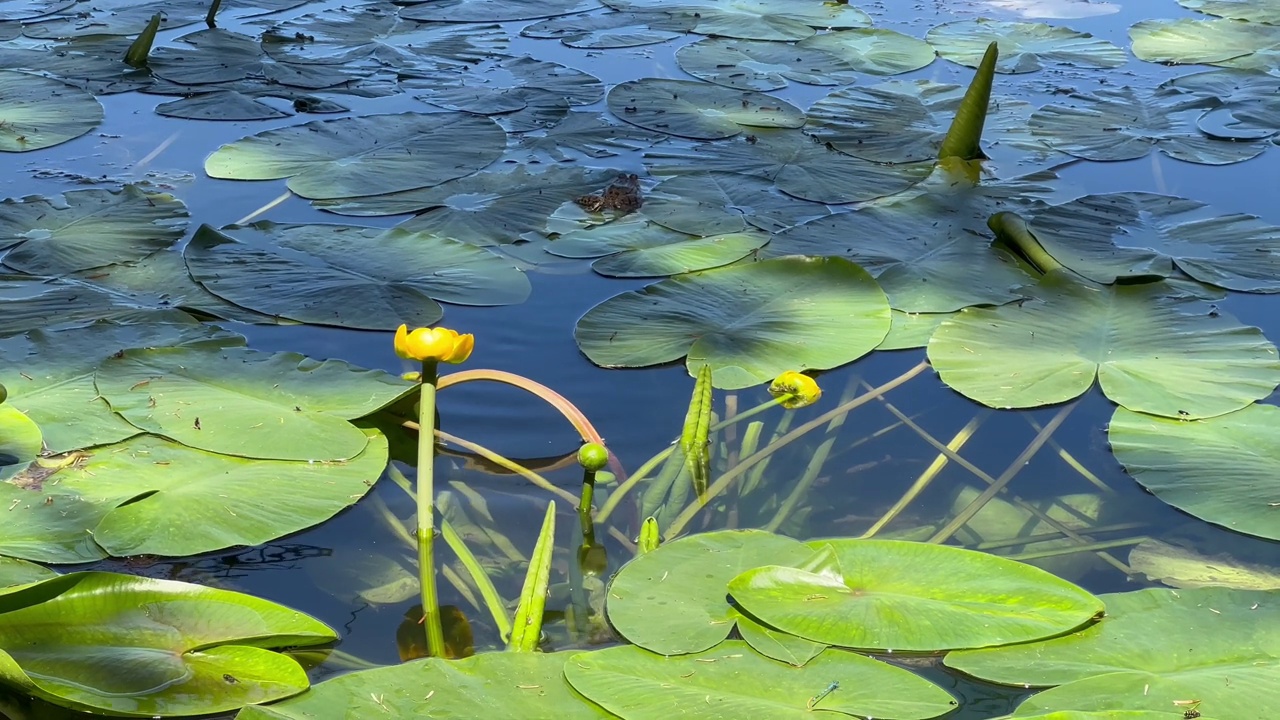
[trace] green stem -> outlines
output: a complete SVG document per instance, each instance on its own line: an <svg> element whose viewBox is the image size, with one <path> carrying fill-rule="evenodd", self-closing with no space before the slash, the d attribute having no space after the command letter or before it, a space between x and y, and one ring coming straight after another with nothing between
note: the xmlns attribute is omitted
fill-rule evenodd
<svg viewBox="0 0 1280 720"><path fill-rule="evenodd" d="M423 361L420 387L419 422L420 428L429 428L431 432L419 432L416 500L417 510L417 535L421 596L428 651L430 656L443 658L447 656L439 609L435 575L433 546L434 542L434 455L435 401L438 378L436 361Z"/></svg>
<svg viewBox="0 0 1280 720"><path fill-rule="evenodd" d="M596 471L584 469L584 473L580 500L578 506L578 511L584 536L594 534L592 518Z"/></svg>

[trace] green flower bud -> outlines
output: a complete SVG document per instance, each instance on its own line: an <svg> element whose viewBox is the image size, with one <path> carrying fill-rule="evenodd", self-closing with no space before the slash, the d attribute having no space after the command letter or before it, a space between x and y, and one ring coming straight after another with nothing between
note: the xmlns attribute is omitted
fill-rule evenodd
<svg viewBox="0 0 1280 720"><path fill-rule="evenodd" d="M585 470L592 472L598 471L604 468L608 463L609 455L607 449L601 445L596 443L586 443L579 448L578 457L578 461Z"/></svg>
<svg viewBox="0 0 1280 720"><path fill-rule="evenodd" d="M7 398L7 390L3 384L0 384L0 404L4 403Z"/></svg>

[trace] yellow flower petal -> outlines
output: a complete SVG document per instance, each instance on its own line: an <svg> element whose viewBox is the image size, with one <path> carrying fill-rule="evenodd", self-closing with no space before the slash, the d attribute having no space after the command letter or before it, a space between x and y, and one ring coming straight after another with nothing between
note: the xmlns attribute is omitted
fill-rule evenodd
<svg viewBox="0 0 1280 720"><path fill-rule="evenodd" d="M461 363L469 357L474 346L474 337L470 334L462 335L451 329L438 327L434 328L417 328L410 332L403 324L396 332L395 347L397 354L401 357L426 362L438 362Z"/></svg>
<svg viewBox="0 0 1280 720"><path fill-rule="evenodd" d="M814 403L821 397L821 389L813 378L796 371L786 371L778 376L767 389L773 397L780 399L780 404L786 409L798 409Z"/></svg>

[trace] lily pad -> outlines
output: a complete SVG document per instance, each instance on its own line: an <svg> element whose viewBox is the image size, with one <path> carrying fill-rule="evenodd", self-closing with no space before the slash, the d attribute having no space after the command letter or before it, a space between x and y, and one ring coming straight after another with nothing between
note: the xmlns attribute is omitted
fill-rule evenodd
<svg viewBox="0 0 1280 720"><path fill-rule="evenodd" d="M104 361L94 377L99 392L116 411L139 428L209 452L253 458L310 461L341 461L359 456L369 442L365 434L347 421L376 411L404 394L412 385L381 371L359 370L339 360L316 361L294 353L265 353L242 348L217 351L179 348L129 349Z"/></svg>
<svg viewBox="0 0 1280 720"><path fill-rule="evenodd" d="M400 17L412 20L457 23L489 23L544 18L569 14L600 7L596 0L429 0L431 1L411 4L401 9Z"/></svg>
<svg viewBox="0 0 1280 720"><path fill-rule="evenodd" d="M359 500L379 478L387 463L387 440L378 431L366 431L370 441L361 454L347 462L321 463L251 459L204 452L147 434L90 452L86 461L60 471L55 477L59 491L77 493L87 501L105 506L105 517L91 530L93 539L113 556L141 555L190 556L236 546L256 546L321 523Z"/></svg>
<svg viewBox="0 0 1280 720"><path fill-rule="evenodd" d="M1280 668L1276 653L1280 591L1246 591L1218 588L1177 590L1154 589L1103 595L1108 617L1084 631L1060 638L1016 646L950 653L945 660L948 666L988 681L1017 686L1063 686L1037 695L1019 708L1018 715L1053 709L1175 709L1174 700L1201 699L1205 713L1224 718L1266 717L1280 707Z"/></svg>
<svg viewBox="0 0 1280 720"><path fill-rule="evenodd" d="M100 320L115 320L121 322L146 322L155 320L156 311L87 286L69 283L49 284L47 280L32 277L33 286L17 297L0 298L0 338L23 333L29 330L50 327L50 318L55 318L58 326L83 325ZM164 313L166 322L171 320L171 313Z"/></svg>
<svg viewBox="0 0 1280 720"><path fill-rule="evenodd" d="M1051 147L1081 158L1098 161L1114 161L1141 158L1156 148L1175 159L1201 164L1218 165L1239 162L1256 156L1265 150L1267 144L1255 142L1234 142L1210 137L1199 131L1196 122L1200 112L1196 102L1128 87L1102 89L1091 95L1078 95L1065 105L1052 104L1038 109L1030 118L1031 132Z"/></svg>
<svg viewBox="0 0 1280 720"><path fill-rule="evenodd" d="M4 69L0 74L0 152L26 152L54 146L82 136L96 128L102 121L104 114L103 108L91 94L59 80Z"/></svg>
<svg viewBox="0 0 1280 720"><path fill-rule="evenodd" d="M375 330L392 330L404 322L416 327L434 324L444 315L436 300L467 305L500 305L518 303L528 298L531 286L526 276L507 261L490 252L470 244L423 232L339 225L281 225L265 221L246 226L229 226L219 231L203 225L184 252L192 276L211 292L229 301L268 314L306 323Z"/></svg>
<svg viewBox="0 0 1280 720"><path fill-rule="evenodd" d="M291 87L314 89L331 87L356 80L357 76L348 71L349 65L321 65L278 62L263 53L260 42L254 38L220 28L196 31L177 39L182 45L157 48L148 58L147 65L156 76L177 83L196 85L234 81L260 76L270 82Z"/></svg>
<svg viewBox="0 0 1280 720"><path fill-rule="evenodd" d="M892 80L865 88L853 87L840 89L817 101L810 109L805 132L843 152L878 163L909 163L935 160L965 91L962 87L925 80L907 81ZM1034 107L1024 101L1006 97L994 97L985 122L983 151L996 162L1047 164L1051 160L1068 159L1031 134L1026 125Z"/></svg>
<svg viewBox="0 0 1280 720"><path fill-rule="evenodd" d="M863 11L851 5L842 3L818 4L797 0L683 0L675 4L662 0L610 0L606 4L618 10L664 10L692 14L697 21L693 32L709 36L774 41L796 41L813 35L816 28L855 28L871 26L871 18Z"/></svg>
<svg viewBox="0 0 1280 720"><path fill-rule="evenodd" d="M503 59L478 66L473 73L460 73L454 70L400 72L400 86L408 90L427 90L415 96L420 100L447 109L485 115L507 113L524 108L529 103L523 90L532 89L545 91L573 106L596 103L604 96L604 87L600 80L591 74L557 63L522 56Z"/></svg>
<svg viewBox="0 0 1280 720"><path fill-rule="evenodd" d="M909 72L922 68L932 63L936 56L934 48L922 40L890 30L875 28L859 28L828 32L808 37L796 43L796 49L817 50L833 55L849 64L856 71L876 75L891 75Z"/></svg>
<svg viewBox="0 0 1280 720"><path fill-rule="evenodd" d="M1150 537L1131 548L1128 559L1129 566L1149 579L1174 588L1221 587L1251 590L1280 590L1280 566L1273 561L1274 545L1264 541L1242 542L1242 536L1221 532L1214 535L1203 533L1169 542ZM1195 539L1195 543L1183 542Z"/></svg>
<svg viewBox="0 0 1280 720"><path fill-rule="evenodd" d="M662 655L677 655L708 650L727 638L740 614L726 600L728 581L743 571L769 563L798 564L812 554L811 550L797 540L760 531L718 531L689 536L662 544L658 549L640 556L625 565L617 574L610 585L606 608L610 623L629 643Z"/></svg>
<svg viewBox="0 0 1280 720"><path fill-rule="evenodd" d="M531 717L553 717L565 720L595 719L613 717L575 692L563 676L564 663L574 652L552 653L489 652L458 660L431 658L393 666L346 674L319 684L298 697L274 705L245 707L236 720L310 720L317 717L374 717L379 713L395 717L483 717L492 720L526 720Z"/></svg>
<svg viewBox="0 0 1280 720"><path fill-rule="evenodd" d="M208 0L95 0L89 8L76 4L57 14L40 17L37 22L25 23L23 33L31 38L48 39L112 35L117 36L137 34L157 14L161 15L160 30L174 29L205 20L209 10ZM221 4L220 19L230 16L244 17L286 10L304 4L305 0L225 0Z"/></svg>
<svg viewBox="0 0 1280 720"><path fill-rule="evenodd" d="M1172 196L1136 192L1085 196L1038 212L1029 223L1035 237L1054 258L1072 270L1096 282L1112 284L1119 278L1171 276L1176 268L1203 283L1243 292L1280 292L1280 229L1252 215L1215 213L1204 203Z"/></svg>
<svg viewBox="0 0 1280 720"><path fill-rule="evenodd" d="M1 596L8 611L0 615L0 627L10 640L0 658L0 676L23 692L70 708L137 717L185 715L226 712L250 703L267 702L299 693L309 685L305 672L294 659L266 648L325 644L338 637L324 624L289 608L243 594L185 583L101 572L73 573L5 591Z"/></svg>
<svg viewBox="0 0 1280 720"><path fill-rule="evenodd" d="M892 325L889 333L877 348L877 350L897 350L922 348L926 347L933 333L941 323L952 317L954 313L905 313L894 309L892 313Z"/></svg>
<svg viewBox="0 0 1280 720"><path fill-rule="evenodd" d="M1277 97L1280 82L1275 75L1251 70L1221 69L1183 76L1166 81L1157 90L1158 94L1193 98L1206 107L1196 120L1197 127L1209 137L1239 141L1262 140L1280 133L1280 101Z"/></svg>
<svg viewBox="0 0 1280 720"><path fill-rule="evenodd" d="M1118 4L1096 0L985 0L984 6L1013 13L1025 18L1081 18L1118 13L1122 7ZM1071 720L1065 717L1058 720Z"/></svg>
<svg viewBox="0 0 1280 720"><path fill-rule="evenodd" d="M1038 568L983 553L946 546L893 540L846 540L809 542L816 553L801 564L768 564L745 572L729 582L729 592L745 612L780 630L816 641L848 647L897 651L929 651L1019 643L1060 634L1082 626L1104 610L1100 600L1087 592Z"/></svg>
<svg viewBox="0 0 1280 720"><path fill-rule="evenodd" d="M633 125L611 123L606 116L594 113L574 111L567 113L563 119L552 127L540 129L540 134L523 134L518 139L516 148L536 153L544 153L557 162L565 162L576 158L569 151L597 159L617 155L621 152L644 148L669 138L667 134L653 133Z"/></svg>
<svg viewBox="0 0 1280 720"><path fill-rule="evenodd" d="M1105 69L1119 67L1129 60L1124 50L1105 40L1064 27L1041 23L1007 22L981 18L946 23L933 28L926 34L926 40L936 49L941 57L969 67L978 67L989 43L997 42L999 54L995 69L999 73L1024 73L1038 71L1046 63Z"/></svg>
<svg viewBox="0 0 1280 720"><path fill-rule="evenodd" d="M827 369L851 362L877 346L889 330L889 307L882 291L866 271L843 258L788 257L682 275L603 301L578 321L574 335L581 350L595 363L606 367L643 367L675 361L687 355L688 372L695 377L702 366L712 366L714 387L737 389L768 382L786 370Z"/></svg>
<svg viewBox="0 0 1280 720"><path fill-rule="evenodd" d="M26 415L10 403L0 404L0 482L11 478L39 456L43 449L42 437L39 426Z"/></svg>
<svg viewBox="0 0 1280 720"><path fill-rule="evenodd" d="M62 453L120 441L141 432L112 410L99 395L92 378L99 365L114 353L133 347L181 346L217 348L244 344L241 336L193 321L183 324L119 324L101 321L87 327L58 330L33 330L24 335L0 340L0 381L10 390L10 401L3 406L21 410L42 429L45 447L52 453Z"/></svg>
<svg viewBox="0 0 1280 720"><path fill-rule="evenodd" d="M0 50L0 67L54 76L80 89L99 95L118 93L144 88L151 84L152 78L147 70L128 65L123 59L130 43L127 39L108 36L93 36L85 38L78 38L52 47L39 49L10 46ZM37 27L28 23L27 28Z"/></svg>
<svg viewBox="0 0 1280 720"><path fill-rule="evenodd" d="M756 176L723 172L695 172L673 176L663 181L650 192L641 211L644 216L674 230L693 235L706 236L743 231L753 228L776 232L814 218L830 215L835 210L829 205L801 200L781 193L770 180Z"/></svg>
<svg viewBox="0 0 1280 720"><path fill-rule="evenodd" d="M44 580L58 575L58 573L43 566L18 559L0 556L0 588L4 588Z"/></svg>
<svg viewBox="0 0 1280 720"><path fill-rule="evenodd" d="M757 40L738 40L727 38L709 38L681 47L676 53L676 62L686 73L715 84L746 90L767 91L784 88L791 81L813 85L838 85L854 82L857 68L845 60L822 49Z"/></svg>
<svg viewBox="0 0 1280 720"><path fill-rule="evenodd" d="M802 667L785 666L753 652L745 642L731 639L707 651L692 655L668 658L630 645L574 655L564 666L565 676L574 688L616 715L633 720L664 720L673 716L673 707L681 718L709 720L731 717L761 717L796 720L812 717L815 710L827 716L921 719L947 714L958 705L946 691L906 670L850 652L828 649ZM815 703L811 700L836 680L838 687Z"/></svg>
<svg viewBox="0 0 1280 720"><path fill-rule="evenodd" d="M1108 435L1114 454L1132 477L1163 501L1187 513L1238 532L1280 541L1280 528L1275 521L1280 492L1280 456L1272 441L1280 427L1280 407L1254 404L1236 412L1191 422L1143 415L1118 408L1109 425Z"/></svg>
<svg viewBox="0 0 1280 720"><path fill-rule="evenodd" d="M305 198L342 198L389 193L431 186L476 172L500 156L506 144L506 133L490 118L451 113L431 114L404 113L318 121L268 131L222 146L205 161L205 170L211 177L241 180L263 180L288 178L289 189Z"/></svg>
<svg viewBox="0 0 1280 720"><path fill-rule="evenodd" d="M9 267L35 275L63 275L117 263L133 262L172 245L184 236L188 216L186 205L168 194L146 194L135 185L126 185L119 190L92 188L70 191L55 197L30 196L19 200L7 199L0 204L0 249L9 248L3 259Z"/></svg>
<svg viewBox="0 0 1280 720"><path fill-rule="evenodd" d="M1130 410L1175 418L1204 418L1231 412L1269 395L1280 382L1280 365L1275 348L1257 328L1243 326L1225 314L1213 315L1199 302L1179 295L1162 283L1099 286L1057 270L1024 291L1028 301L994 308L970 308L938 327L929 344L929 358L945 383L968 398L992 407L1033 407L1071 400L1088 390L1097 378L1106 397Z"/></svg>
<svg viewBox="0 0 1280 720"><path fill-rule="evenodd" d="M1176 20L1146 20L1136 23L1129 30L1134 55L1148 62L1183 64L1205 64L1236 68L1269 71L1280 67L1280 38L1276 34L1273 26L1230 19L1202 20L1184 18Z"/></svg>
<svg viewBox="0 0 1280 720"><path fill-rule="evenodd" d="M559 40L566 46L585 49L604 49L633 47L659 43L680 37L693 30L698 20L689 13L667 13L655 12L619 12L593 13L553 18L527 26L521 30L521 35L528 37Z"/></svg>
<svg viewBox="0 0 1280 720"><path fill-rule="evenodd" d="M702 143L686 149L655 150L645 153L646 165L654 175L671 175L703 171L733 172L752 175L774 181L778 188L789 195L810 201L831 204L861 202L899 193L923 179L932 170L932 165L887 165L875 163L832 149L797 130L762 130L748 138L735 138L731 141Z"/></svg>
<svg viewBox="0 0 1280 720"><path fill-rule="evenodd" d="M746 257L768 243L771 236L759 231L699 237L676 232L634 214L601 226L565 234L550 244L547 251L565 257L598 257L591 267L597 272L608 277L659 277L703 270L727 265Z"/></svg>
<svg viewBox="0 0 1280 720"><path fill-rule="evenodd" d="M1178 0L1179 4L1188 9L1207 14L1221 17L1275 25L1280 25L1280 4L1273 0Z"/></svg>
<svg viewBox="0 0 1280 720"><path fill-rule="evenodd" d="M62 11L74 4L74 0L11 0L0 5L0 21L7 22L29 20Z"/></svg>
<svg viewBox="0 0 1280 720"><path fill-rule="evenodd" d="M0 501L8 509L4 524L0 526L0 555L49 564L77 564L103 559L108 555L93 539L91 532L107 510L72 493L66 493L54 486L44 490L43 481L54 473L54 468L38 466L24 472L8 482L0 482Z"/></svg>
<svg viewBox="0 0 1280 720"><path fill-rule="evenodd" d="M693 81L647 78L618 84L610 90L607 99L610 111L621 119L649 130L694 139L711 140L732 137L743 132L745 127L774 127L795 128L804 125L805 115L799 108L771 96L752 91L744 91Z"/></svg>

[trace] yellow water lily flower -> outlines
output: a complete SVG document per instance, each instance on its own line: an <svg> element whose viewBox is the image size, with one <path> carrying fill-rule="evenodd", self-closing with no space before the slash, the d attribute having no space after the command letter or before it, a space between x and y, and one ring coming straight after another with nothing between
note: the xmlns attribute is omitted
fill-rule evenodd
<svg viewBox="0 0 1280 720"><path fill-rule="evenodd" d="M455 364L464 362L470 355L474 346L474 336L470 334L460 334L451 329L439 327L414 329L411 333L403 323L396 331L394 343L396 353L402 358L424 362L443 362Z"/></svg>
<svg viewBox="0 0 1280 720"><path fill-rule="evenodd" d="M786 409L798 409L814 403L820 398L822 393L821 389L813 378L796 371L786 371L779 375L769 386L768 391L774 398L783 398L780 404Z"/></svg>

